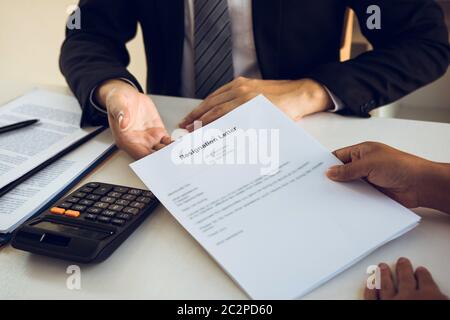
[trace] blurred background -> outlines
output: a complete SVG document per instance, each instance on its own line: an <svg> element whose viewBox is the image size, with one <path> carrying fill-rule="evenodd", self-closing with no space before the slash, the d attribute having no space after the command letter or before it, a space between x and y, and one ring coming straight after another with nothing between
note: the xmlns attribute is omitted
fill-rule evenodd
<svg viewBox="0 0 450 320"><path fill-rule="evenodd" d="M16 82L44 86L65 86L65 81L60 73L58 65L59 50L63 40L68 7L77 3L77 0L20 0L10 1L0 0L0 42L1 46L0 73L0 83ZM374 112L374 116L387 117L443 122L450 123L450 69L444 77L433 83L388 106L380 108ZM146 63L140 29L135 39L128 44L131 60L130 70L137 78L141 84L145 84L146 70ZM351 35L351 55L354 56L371 48L361 34L356 19L354 19ZM436 0L444 10L446 15L447 26L450 26L450 0Z"/></svg>

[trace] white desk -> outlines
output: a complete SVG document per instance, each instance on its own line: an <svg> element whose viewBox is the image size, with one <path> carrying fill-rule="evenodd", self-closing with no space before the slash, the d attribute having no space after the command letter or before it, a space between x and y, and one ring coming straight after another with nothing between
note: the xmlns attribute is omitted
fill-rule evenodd
<svg viewBox="0 0 450 320"><path fill-rule="evenodd" d="M239 299L247 297L164 208L160 207L109 259L98 265L82 265L81 290L70 290L66 288L66 275L67 262L17 251L8 246L0 250L0 299L24 299L31 298L54 299L108 299L113 298L136 299ZM410 257L416 265L422 264L428 266L444 292L450 295L450 217L430 210L416 210L423 218L421 225L402 237L384 246L360 262L305 297L309 299L360 299L366 278L366 268L370 265L383 261L391 263L401 256ZM306 118L299 124L331 150L366 140L381 141L409 152L437 161L450 162L450 125L433 123L387 119L366 119L346 118L331 114L321 114ZM144 186L127 166L133 160L119 151L84 181L100 181L140 187ZM175 98L155 97L156 102L168 126L172 127L197 102ZM7 90L0 85L0 104L29 88L28 86L12 86Z"/></svg>

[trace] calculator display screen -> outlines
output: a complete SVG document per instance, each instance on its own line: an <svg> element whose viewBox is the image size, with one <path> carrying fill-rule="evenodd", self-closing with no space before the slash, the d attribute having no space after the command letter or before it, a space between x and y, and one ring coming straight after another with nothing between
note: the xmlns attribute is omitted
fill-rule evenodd
<svg viewBox="0 0 450 320"><path fill-rule="evenodd" d="M51 222L47 221L41 221L34 225L32 225L36 227L45 230L57 232L62 234L73 235L80 237L91 239L101 240L109 236L110 233L99 230L93 230L75 226L56 223Z"/></svg>

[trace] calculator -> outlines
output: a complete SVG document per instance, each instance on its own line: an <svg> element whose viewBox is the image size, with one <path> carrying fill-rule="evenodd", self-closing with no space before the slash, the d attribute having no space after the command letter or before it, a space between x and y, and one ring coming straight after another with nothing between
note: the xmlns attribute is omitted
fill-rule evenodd
<svg viewBox="0 0 450 320"><path fill-rule="evenodd" d="M86 184L67 196L57 201L46 209L40 214L25 223L15 231L11 244L14 248L34 253L82 263L90 263L101 262L110 256L114 251L154 210L159 203L155 196L149 191L104 183L92 182Z"/></svg>

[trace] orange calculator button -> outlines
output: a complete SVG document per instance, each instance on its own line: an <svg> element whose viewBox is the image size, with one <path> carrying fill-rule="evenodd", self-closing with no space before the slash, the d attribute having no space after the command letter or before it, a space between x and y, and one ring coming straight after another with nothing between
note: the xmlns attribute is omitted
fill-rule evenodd
<svg viewBox="0 0 450 320"><path fill-rule="evenodd" d="M61 215L65 213L65 209L57 207L54 207L50 209L50 212L54 214L59 214Z"/></svg>
<svg viewBox="0 0 450 320"><path fill-rule="evenodd" d="M78 211L71 210L67 210L66 212L65 210L65 215L67 216L76 218L80 216L80 212Z"/></svg>

